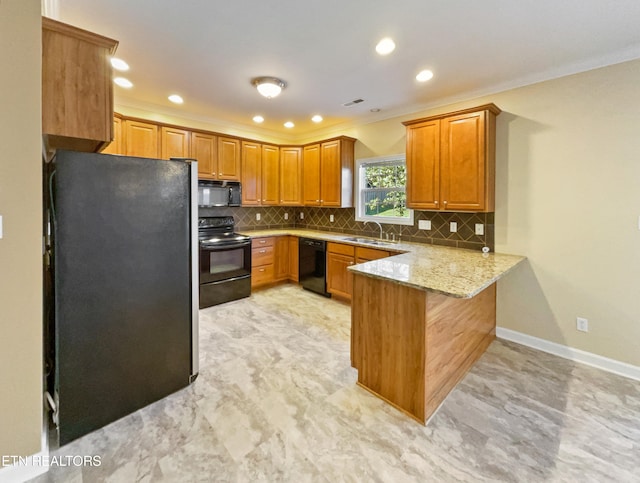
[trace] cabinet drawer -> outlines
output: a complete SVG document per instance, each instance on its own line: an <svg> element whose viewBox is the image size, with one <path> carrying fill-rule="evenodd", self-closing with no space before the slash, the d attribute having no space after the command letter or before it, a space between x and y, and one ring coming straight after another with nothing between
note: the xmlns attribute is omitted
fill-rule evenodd
<svg viewBox="0 0 640 483"><path fill-rule="evenodd" d="M257 286L269 283L274 281L274 264L269 264L267 265L260 266L252 268L252 275L251 286Z"/></svg>
<svg viewBox="0 0 640 483"><path fill-rule="evenodd" d="M365 261L369 261L387 257L389 256L389 252L386 251L362 247L356 247L355 254L357 259L361 259Z"/></svg>
<svg viewBox="0 0 640 483"><path fill-rule="evenodd" d="M331 253L344 254L342 255L354 256L355 251L355 247L351 245L342 244L334 243L327 243L327 251Z"/></svg>
<svg viewBox="0 0 640 483"><path fill-rule="evenodd" d="M274 260L274 246L267 246L259 248L252 248L252 267L256 267L262 265L273 264Z"/></svg>
<svg viewBox="0 0 640 483"><path fill-rule="evenodd" d="M273 237L265 237L263 238L258 238L252 239L252 248L267 247L272 247L274 246L275 238Z"/></svg>

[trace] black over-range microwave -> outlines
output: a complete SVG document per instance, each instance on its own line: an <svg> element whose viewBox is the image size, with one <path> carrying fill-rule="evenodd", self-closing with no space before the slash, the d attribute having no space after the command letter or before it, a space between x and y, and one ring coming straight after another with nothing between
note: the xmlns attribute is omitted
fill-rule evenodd
<svg viewBox="0 0 640 483"><path fill-rule="evenodd" d="M234 181L226 181L198 180L198 205L201 207L241 206L241 186L240 182Z"/></svg>

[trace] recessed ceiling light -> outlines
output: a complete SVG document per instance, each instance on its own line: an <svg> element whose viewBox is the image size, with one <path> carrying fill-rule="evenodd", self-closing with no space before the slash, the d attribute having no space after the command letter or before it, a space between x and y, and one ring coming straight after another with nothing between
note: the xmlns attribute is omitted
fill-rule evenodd
<svg viewBox="0 0 640 483"><path fill-rule="evenodd" d="M256 123L260 123L264 122L264 117L259 115L257 115L253 117L253 121Z"/></svg>
<svg viewBox="0 0 640 483"><path fill-rule="evenodd" d="M288 121L284 123L284 127L289 128L293 128L295 126L293 122L289 121Z"/></svg>
<svg viewBox="0 0 640 483"><path fill-rule="evenodd" d="M387 37L380 40L376 47L376 51L381 55L387 55L391 53L395 48L395 44L392 39Z"/></svg>
<svg viewBox="0 0 640 483"><path fill-rule="evenodd" d="M117 58L111 58L111 64L113 68L119 71L128 71L130 67L129 66L124 60Z"/></svg>
<svg viewBox="0 0 640 483"><path fill-rule="evenodd" d="M416 79L421 82L425 82L433 78L434 74L431 70L423 70L416 75Z"/></svg>
<svg viewBox="0 0 640 483"><path fill-rule="evenodd" d="M115 79L114 77L114 82L119 86L125 88L130 88L133 86L132 82L127 79L123 77L116 77Z"/></svg>
<svg viewBox="0 0 640 483"><path fill-rule="evenodd" d="M323 121L323 117L320 115L315 115L310 119L315 123L319 123Z"/></svg>
<svg viewBox="0 0 640 483"><path fill-rule="evenodd" d="M369 112L376 113L381 111L381 109L379 108L373 108L369 110L371 111Z"/></svg>
<svg viewBox="0 0 640 483"><path fill-rule="evenodd" d="M168 100L176 104L183 104L184 101L182 97L176 94L171 94L173 95L168 96Z"/></svg>

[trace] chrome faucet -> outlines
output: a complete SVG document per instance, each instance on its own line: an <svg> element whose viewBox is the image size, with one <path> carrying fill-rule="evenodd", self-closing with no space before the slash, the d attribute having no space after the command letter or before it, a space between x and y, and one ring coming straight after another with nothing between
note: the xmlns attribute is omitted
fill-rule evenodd
<svg viewBox="0 0 640 483"><path fill-rule="evenodd" d="M377 224L380 230L380 240L382 240L383 236L383 229L380 223L376 221L365 221L365 224L369 223L373 223Z"/></svg>

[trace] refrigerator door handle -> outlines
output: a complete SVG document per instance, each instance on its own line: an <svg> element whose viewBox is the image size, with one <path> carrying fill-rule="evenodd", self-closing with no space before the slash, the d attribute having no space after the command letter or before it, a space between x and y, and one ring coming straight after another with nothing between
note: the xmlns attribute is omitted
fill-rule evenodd
<svg viewBox="0 0 640 483"><path fill-rule="evenodd" d="M191 231L190 235L191 239L191 286L192 314L191 312L192 326L191 331L192 339L191 343L192 349L191 373L190 382L193 382L199 373L199 251L198 228L198 165L197 161L190 161L191 195L191 220L190 227Z"/></svg>

